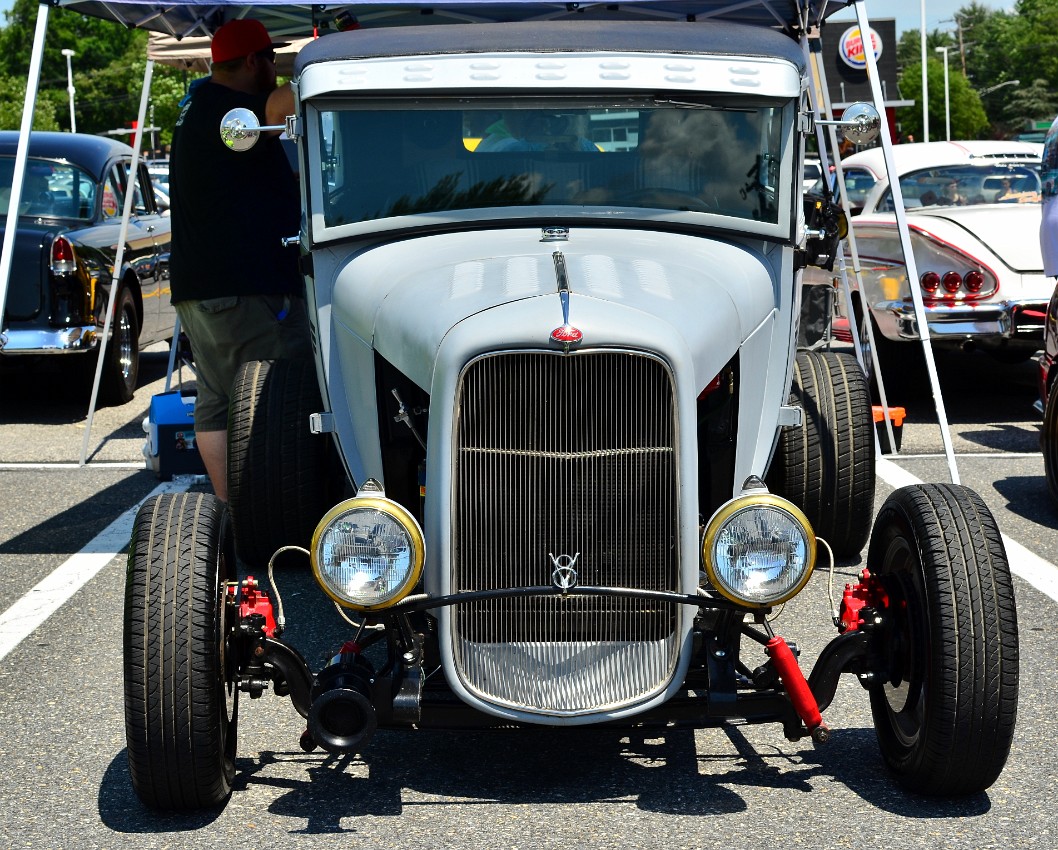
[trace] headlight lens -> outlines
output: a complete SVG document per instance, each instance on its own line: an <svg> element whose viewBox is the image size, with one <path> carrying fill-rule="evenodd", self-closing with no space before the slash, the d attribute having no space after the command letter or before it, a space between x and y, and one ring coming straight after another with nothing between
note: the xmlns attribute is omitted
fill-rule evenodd
<svg viewBox="0 0 1058 850"><path fill-rule="evenodd" d="M816 550L815 539L808 520L794 504L771 494L757 494L736 498L722 506L708 522L703 544L703 560L710 582L724 596L740 604L756 607L777 605L795 596L808 580L814 565Z"/></svg>
<svg viewBox="0 0 1058 850"><path fill-rule="evenodd" d="M370 610L388 607L398 602L411 592L420 577L424 560L423 534L414 517L398 503L379 496L359 496L335 506L321 521L314 532L311 547L311 564L318 582L327 594L341 605L360 610Z"/></svg>

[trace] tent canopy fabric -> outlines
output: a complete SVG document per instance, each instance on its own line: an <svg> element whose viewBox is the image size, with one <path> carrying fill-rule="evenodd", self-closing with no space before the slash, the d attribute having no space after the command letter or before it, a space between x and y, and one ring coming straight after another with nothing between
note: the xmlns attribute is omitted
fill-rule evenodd
<svg viewBox="0 0 1058 850"><path fill-rule="evenodd" d="M194 36L180 39L157 32L150 32L147 49L147 58L165 65L204 74L210 74L210 50L211 38L207 36ZM292 76L294 59L300 50L314 39L310 37L293 39L284 47L276 50L276 66L278 74L287 77Z"/></svg>
<svg viewBox="0 0 1058 850"><path fill-rule="evenodd" d="M180 39L196 36L210 36L222 23L235 18L251 17L262 21L273 37L309 37L322 28L334 28L334 20L342 11L356 17L362 27L412 25L428 17L431 23L458 22L501 22L519 20L548 20L594 14L634 18L653 17L702 20L716 18L732 21L793 29L803 20L817 22L860 1L856 0L637 0L629 4L543 2L539 0L458 0L436 3L419 0L392 0L388 3L354 2L332 5L290 3L285 0L247 0L235 3L206 3L195 0L48 0L49 4L94 17L116 21L124 26L150 30Z"/></svg>

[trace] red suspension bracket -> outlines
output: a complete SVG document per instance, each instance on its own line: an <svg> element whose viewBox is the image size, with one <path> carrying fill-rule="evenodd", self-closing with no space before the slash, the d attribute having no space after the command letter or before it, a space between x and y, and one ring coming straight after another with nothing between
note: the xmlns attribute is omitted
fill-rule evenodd
<svg viewBox="0 0 1058 850"><path fill-rule="evenodd" d="M239 618L243 619L254 614L263 615L265 624L263 631L267 637L275 638L277 626L272 604L266 592L260 589L257 580L252 576L248 576L239 586ZM231 587L228 592L234 593L235 589Z"/></svg>
<svg viewBox="0 0 1058 850"><path fill-rule="evenodd" d="M838 629L842 633L859 630L864 623L862 612L864 608L872 608L879 611L888 608L890 599L881 581L865 569L861 571L860 582L855 585L846 584L839 611Z"/></svg>

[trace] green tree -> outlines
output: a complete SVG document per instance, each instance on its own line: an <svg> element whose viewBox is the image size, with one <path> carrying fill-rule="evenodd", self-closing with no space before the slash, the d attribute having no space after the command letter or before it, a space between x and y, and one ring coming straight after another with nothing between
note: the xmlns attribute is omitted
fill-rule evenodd
<svg viewBox="0 0 1058 850"><path fill-rule="evenodd" d="M952 139L978 139L989 132L989 120L982 106L980 98L960 70L954 69L949 56L949 107ZM913 133L918 140L923 139L921 97L921 64L906 66L900 80L901 95L904 99L916 101L917 106L897 109L897 119L904 133ZM930 140L943 139L945 134L945 98L943 61L930 57L927 62Z"/></svg>
<svg viewBox="0 0 1058 850"><path fill-rule="evenodd" d="M26 78L24 73L21 77L0 75L0 129L20 129L24 107L26 87ZM51 92L43 94L38 93L35 105L33 127L39 130L60 130L57 114L60 104Z"/></svg>
<svg viewBox="0 0 1058 850"><path fill-rule="evenodd" d="M137 116L146 62L147 32L126 29L110 21L86 17L61 8L50 11L34 125L35 130L70 129L66 64L61 48L68 46L77 51L73 61L77 130L82 133L97 134L130 127ZM21 123L25 86L38 7L34 0L17 0L7 16L7 25L0 30L0 82L0 99L0 129L17 129ZM168 144L187 81L184 71L158 64L154 66L150 103L153 108L154 125L162 129L152 137L144 133L144 146ZM145 117L150 126L150 109ZM131 133L121 138L132 141Z"/></svg>
<svg viewBox="0 0 1058 850"><path fill-rule="evenodd" d="M49 11L48 22L41 67L41 88L65 88L67 76L66 58L60 52L67 48L77 51L72 63L75 71L85 72L103 68L120 59L135 40L143 37L143 32L122 27L110 21L82 15L67 8L57 8ZM29 65L39 7L37 0L16 0L6 15L6 24L0 31L0 73L12 76L26 76Z"/></svg>

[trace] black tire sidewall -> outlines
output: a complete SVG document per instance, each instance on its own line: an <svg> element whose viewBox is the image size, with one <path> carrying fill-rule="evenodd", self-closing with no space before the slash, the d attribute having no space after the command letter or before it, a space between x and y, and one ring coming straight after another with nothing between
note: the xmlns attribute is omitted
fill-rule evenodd
<svg viewBox="0 0 1058 850"><path fill-rule="evenodd" d="M232 792L237 729L237 690L232 686L235 660L227 640L235 623L227 621L225 601L226 582L235 578L234 550L226 508L211 495L182 493L154 497L145 502L135 518L126 579L123 650L126 732L130 776L137 795L149 807L167 810L190 810L222 804ZM231 687L231 717L227 716Z"/></svg>

